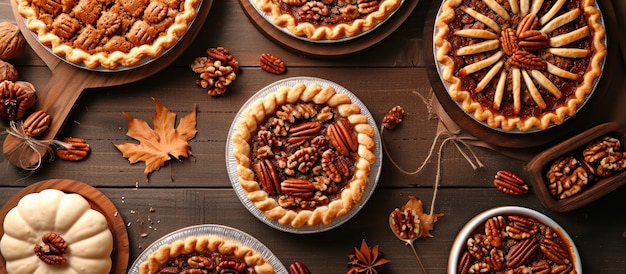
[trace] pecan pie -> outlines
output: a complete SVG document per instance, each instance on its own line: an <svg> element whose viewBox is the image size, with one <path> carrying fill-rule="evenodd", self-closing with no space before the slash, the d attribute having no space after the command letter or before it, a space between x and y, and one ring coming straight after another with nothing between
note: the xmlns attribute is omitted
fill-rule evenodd
<svg viewBox="0 0 626 274"><path fill-rule="evenodd" d="M361 108L353 102L347 94L338 92L331 86L322 87L316 84L307 85L298 82L292 86L282 86L276 91L268 94L246 109L232 137L239 181L248 198L262 211L268 219L297 228L307 225L312 226L331 223L335 219L348 213L361 200L363 193L369 182L370 169L376 158L373 152L375 145L373 138L376 131L368 123L368 118L361 113Z"/></svg>
<svg viewBox="0 0 626 274"><path fill-rule="evenodd" d="M441 11L436 20L437 33L435 34L436 58L442 68L440 72L441 78L449 84L448 93L455 100L459 102L465 112L494 128L500 128L505 131L518 130L524 132L533 129L544 130L574 115L590 95L602 71L602 64L606 55L605 32L601 19L601 14L592 0L447 0L442 4Z"/></svg>
<svg viewBox="0 0 626 274"><path fill-rule="evenodd" d="M285 28L294 35L300 37L305 37L311 40L338 40L345 37L353 37L372 29L385 20L395 12L403 0L254 0L260 10L271 16L271 21L274 25Z"/></svg>
<svg viewBox="0 0 626 274"><path fill-rule="evenodd" d="M273 268L260 253L238 241L230 240L217 235L203 235L201 236L190 236L182 240L177 240L170 244L165 244L149 255L146 261L140 264L139 269L139 274L183 273L223 273L260 274L271 274L275 273Z"/></svg>
<svg viewBox="0 0 626 274"><path fill-rule="evenodd" d="M92 69L100 67L107 69L115 69L120 66L129 67L137 66L146 58L156 58L175 45L187 31L188 27L195 18L200 0L78 0L74 1L56 0L17 0L17 8L21 16L25 18L27 27L38 36L40 42L51 49L54 54L72 63Z"/></svg>

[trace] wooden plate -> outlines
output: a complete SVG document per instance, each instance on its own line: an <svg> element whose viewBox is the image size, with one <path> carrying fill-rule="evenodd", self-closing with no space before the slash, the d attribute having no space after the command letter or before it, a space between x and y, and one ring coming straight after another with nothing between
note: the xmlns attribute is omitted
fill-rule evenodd
<svg viewBox="0 0 626 274"><path fill-rule="evenodd" d="M262 15L257 12L250 0L239 0L244 12L256 28L272 41L289 50L306 56L324 58L342 57L352 55L368 49L386 38L394 32L405 21L415 8L419 0L407 0L400 6L396 12L381 25L369 33L357 38L346 41L334 43L318 43L302 40L285 33L266 20Z"/></svg>
<svg viewBox="0 0 626 274"><path fill-rule="evenodd" d="M71 65L62 60L45 48L26 26L24 20L19 13L15 1L10 1L17 24L29 45L46 64L52 73L52 77L44 88L37 87L37 94L38 98L33 110L42 110L51 116L51 123L47 131L39 139L48 141L56 138L67 120L77 100L85 89L119 85L136 81L153 75L168 66L182 54L194 40L202 27L212 5L212 0L203 0L193 23L180 41L163 55L145 65L132 69L119 72L104 72L88 70ZM17 167L26 168L37 166L41 158L47 153L46 146L37 149L33 149L25 145L23 140L9 134L4 141L3 152L10 163Z"/></svg>
<svg viewBox="0 0 626 274"><path fill-rule="evenodd" d="M114 204L101 192L94 187L78 181L63 179L53 179L36 183L26 187L11 197L5 205L0 210L0 224L4 222L7 213L18 204L19 200L28 194L41 192L46 189L57 189L69 193L75 193L79 194L85 198L93 209L103 214L108 222L109 230L112 232L114 244L111 256L113 265L110 274L115 274L126 273L129 259L129 241L125 223ZM0 253L0 273L6 273L5 260ZM4 227L0 225L0 235L4 235Z"/></svg>

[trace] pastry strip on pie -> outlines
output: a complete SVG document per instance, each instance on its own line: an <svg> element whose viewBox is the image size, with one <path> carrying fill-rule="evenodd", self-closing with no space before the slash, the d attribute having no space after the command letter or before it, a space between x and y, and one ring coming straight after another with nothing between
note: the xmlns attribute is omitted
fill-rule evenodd
<svg viewBox="0 0 626 274"><path fill-rule="evenodd" d="M469 55L493 50L499 48L500 42L500 41L496 39L497 40L488 40L467 46L461 48L457 50L456 55L458 56Z"/></svg>
<svg viewBox="0 0 626 274"><path fill-rule="evenodd" d="M498 39L498 35L490 31L481 29L464 29L462 30L457 30L454 34L458 36L465 37L475 38L486 39Z"/></svg>
<svg viewBox="0 0 626 274"><path fill-rule="evenodd" d="M494 97L494 109L499 110L501 106L503 94L504 94L505 85L506 81L506 77L507 75L505 70L501 70L500 77L497 85L496 90Z"/></svg>
<svg viewBox="0 0 626 274"><path fill-rule="evenodd" d="M499 51L490 57L477 62L466 66L459 71L459 75L464 76L471 74L475 72L483 69L495 63L501 59L504 54L502 51Z"/></svg>
<svg viewBox="0 0 626 274"><path fill-rule="evenodd" d="M560 47L566 45L590 35L590 32L588 26L587 26L580 28L569 33L567 33L556 36L550 38L549 41L550 46L555 47Z"/></svg>
<svg viewBox="0 0 626 274"><path fill-rule="evenodd" d="M572 80L576 80L579 78L578 74L572 73L568 71L562 69L548 62L547 63L547 71L552 74L568 79Z"/></svg>
<svg viewBox="0 0 626 274"><path fill-rule="evenodd" d="M561 98L562 94L561 92L544 74L537 70L531 70L531 75L541 86L545 88L552 94L557 98Z"/></svg>
<svg viewBox="0 0 626 274"><path fill-rule="evenodd" d="M588 57L591 55L591 51L587 49L571 48L549 48L548 51L549 52L555 55L563 57L572 58L581 58Z"/></svg>
<svg viewBox="0 0 626 274"><path fill-rule="evenodd" d="M551 9L542 16L539 21L541 25L544 25L549 21L557 14L564 4L565 4L566 0L557 0L557 2L553 5Z"/></svg>
<svg viewBox="0 0 626 274"><path fill-rule="evenodd" d="M513 92L514 113L519 114L521 110L521 76L520 69L515 67L510 71L512 72Z"/></svg>
<svg viewBox="0 0 626 274"><path fill-rule="evenodd" d="M581 14L581 10L577 8L572 10L571 10L555 18L548 23L544 25L544 27L540 30L544 33L549 33L562 26L574 20L580 16Z"/></svg>
<svg viewBox="0 0 626 274"><path fill-rule="evenodd" d="M520 7L521 15L524 16L528 15L530 11L530 0L520 0Z"/></svg>
<svg viewBox="0 0 626 274"><path fill-rule="evenodd" d="M495 76L505 63L501 60L496 63L476 86L475 92L481 92L485 87Z"/></svg>
<svg viewBox="0 0 626 274"><path fill-rule="evenodd" d="M493 30L498 34L501 30L500 26L494 21L490 18L480 13L469 7L464 7L463 11L477 20L483 23Z"/></svg>
<svg viewBox="0 0 626 274"><path fill-rule="evenodd" d="M518 14L520 11L519 4L518 0L508 0L509 4L510 4L511 10L513 14Z"/></svg>
<svg viewBox="0 0 626 274"><path fill-rule="evenodd" d="M531 96L539 108L542 109L546 108L546 104L542 97L537 88L528 74L526 70L521 70L522 75L524 80L524 82Z"/></svg>
<svg viewBox="0 0 626 274"><path fill-rule="evenodd" d="M537 14L541 8L541 7L543 4L544 0L535 0L532 5L530 12L532 14Z"/></svg>
<svg viewBox="0 0 626 274"><path fill-rule="evenodd" d="M494 0L483 0L484 3L497 14L502 18L509 21L510 17L507 11L499 4Z"/></svg>

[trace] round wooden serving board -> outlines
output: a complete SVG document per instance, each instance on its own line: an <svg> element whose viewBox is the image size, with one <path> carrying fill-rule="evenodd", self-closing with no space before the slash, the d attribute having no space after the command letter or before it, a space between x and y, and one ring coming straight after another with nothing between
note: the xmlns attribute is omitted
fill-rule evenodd
<svg viewBox="0 0 626 274"><path fill-rule="evenodd" d="M164 69L181 55L193 41L199 32L208 14L212 4L212 0L203 0L198 9L197 16L187 32L183 37L174 47L169 49L163 56L136 68L115 72L104 72L86 69L69 64L52 53L40 43L38 39L26 26L23 18L17 10L17 5L15 1L10 1L17 24L23 35L36 54L41 58L52 72L51 78L44 88L37 87L37 102L32 110L42 110L51 116L51 123L49 129L37 139L46 140L51 140L55 139L67 120L77 100L85 89L119 85L136 81L150 76ZM3 147L4 154L11 164L23 168L36 166L42 157L47 153L45 146L36 151L25 145L22 139L9 135L5 139Z"/></svg>
<svg viewBox="0 0 626 274"><path fill-rule="evenodd" d="M96 210L104 215L108 223L109 229L113 236L114 245L111 256L113 264L110 274L115 274L126 273L129 259L129 241L125 223L114 204L101 192L95 188L87 184L78 181L63 179L53 179L36 183L26 187L14 195L0 210L0 224L4 222L6 215L12 208L16 207L20 199L29 194L41 192L46 189L57 189L67 193L75 193L80 195L88 201L92 209ZM0 273L6 273L5 260L0 253ZM0 236L4 234L4 228L0 225Z"/></svg>
<svg viewBox="0 0 626 274"><path fill-rule="evenodd" d="M279 45L289 50L305 56L323 58L331 58L349 56L365 50L373 46L386 38L402 25L415 8L419 0L405 0L395 13L378 27L363 36L348 40L339 42L312 42L296 38L286 33L265 19L255 8L251 2L252 0L239 0L240 3L245 13L255 27L267 37Z"/></svg>

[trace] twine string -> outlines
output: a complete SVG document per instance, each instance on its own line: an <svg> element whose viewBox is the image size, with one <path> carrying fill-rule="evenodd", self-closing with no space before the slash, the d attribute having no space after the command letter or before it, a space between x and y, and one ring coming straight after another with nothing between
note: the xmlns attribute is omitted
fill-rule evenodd
<svg viewBox="0 0 626 274"><path fill-rule="evenodd" d="M414 170L408 171L401 167L391 156L386 146L383 141L383 150L389 161L402 173L408 175L416 175L422 171L435 153L435 149L439 140L443 138L443 140L439 145L437 153L437 166L432 201L431 200L430 215L432 216L434 212L434 207L441 178L443 147L450 142L457 148L457 150L474 170L484 167L484 165L472 148L472 145L467 142L479 140L477 138L468 136L461 136L460 130L452 131L439 118L433 109L431 100L427 100L424 96L417 92L412 92L419 96L427 107L430 117L431 118L439 120L439 124L443 126L443 130L440 130L435 137L431 145L428 153L426 157L418 167ZM380 130L380 134L382 137L384 130L384 126L381 125Z"/></svg>
<svg viewBox="0 0 626 274"><path fill-rule="evenodd" d="M63 148L68 149L72 147L72 145L64 142L52 139L53 140L42 140L36 139L28 135L25 130L22 123L18 122L10 121L10 127L6 129L7 133L23 141L17 146L21 147L24 146L33 151L37 156L37 163L33 166L20 166L23 170L32 171L37 170L41 166L43 159L44 155L39 151L44 150L51 155L52 149L52 145L58 146Z"/></svg>

